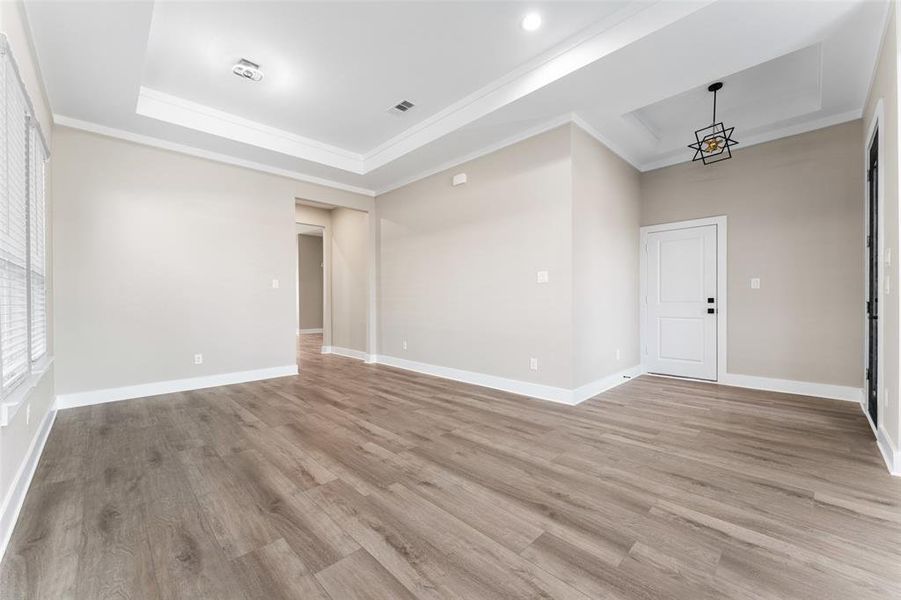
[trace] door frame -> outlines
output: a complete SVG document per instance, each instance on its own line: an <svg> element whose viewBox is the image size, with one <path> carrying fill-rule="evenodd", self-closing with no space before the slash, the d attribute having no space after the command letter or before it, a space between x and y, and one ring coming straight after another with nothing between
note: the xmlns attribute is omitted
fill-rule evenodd
<svg viewBox="0 0 901 600"><path fill-rule="evenodd" d="M640 355L642 370L647 370L647 266L648 233L685 229L704 226L715 225L717 234L717 293L716 312L717 334L717 375L716 382L723 382L727 372L727 311L728 307L727 296L727 216L722 215L711 217L644 226L640 227L640 268L639 313Z"/></svg>
<svg viewBox="0 0 901 600"><path fill-rule="evenodd" d="M877 276L879 283L876 296L878 309L884 314L885 305L885 286L881 283L885 281L885 236L884 195L885 191L884 158L884 100L880 98L877 102L873 115L867 129L864 147L864 174L868 171L870 164L869 152L875 135L878 130L877 147L877 222L878 257ZM877 439L879 438L878 429L883 417L885 405L885 392L883 367L884 363L885 318L879 318L877 322L877 354L876 358L877 370L877 423L873 423L868 411L867 382L864 378L861 407ZM864 175L863 231L864 249L864 297L862 305L864 308L869 297L869 260L866 245L869 222L870 197L867 179ZM864 374L868 366L869 330L865 308L863 314L864 342L862 350L862 357Z"/></svg>

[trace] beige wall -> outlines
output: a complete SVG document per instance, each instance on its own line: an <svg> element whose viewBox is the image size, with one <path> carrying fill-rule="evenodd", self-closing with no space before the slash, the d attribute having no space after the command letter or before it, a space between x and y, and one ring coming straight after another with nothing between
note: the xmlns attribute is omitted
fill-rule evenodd
<svg viewBox="0 0 901 600"><path fill-rule="evenodd" d="M335 194L334 190L180 154L65 128L56 128L55 188L66 190L54 213L57 345L57 394L64 394L295 364L296 274L295 198ZM193 365L194 353L204 354L203 365ZM280 281L279 289L272 288L274 278Z"/></svg>
<svg viewBox="0 0 901 600"><path fill-rule="evenodd" d="M367 307L369 299L369 253L368 249L369 231L368 214L354 209L337 208L332 211L332 252L332 345L341 348L367 352Z"/></svg>
<svg viewBox="0 0 901 600"><path fill-rule="evenodd" d="M572 381L572 276L571 129L564 126L377 197L376 202L379 236L379 354L524 381L569 388ZM452 187L450 176L461 171L468 174L468 184ZM537 270L549 270L548 284L536 284ZM539 371L529 370L530 357L539 358Z"/></svg>
<svg viewBox="0 0 901 600"><path fill-rule="evenodd" d="M47 416L52 406L54 397L53 366L43 374L38 383L24 401L30 406L30 420L27 420L26 409L18 410L7 426L0 429L0 546L5 540L5 534L11 531L14 502L10 496L29 449L34 441L40 426ZM48 144L53 145L50 117L51 112L43 87L38 64L31 50L27 24L21 2L2 2L0 6L0 30L6 35L14 57ZM49 355L54 353L52 324L53 312L52 290L54 283L51 272L48 282ZM47 189L47 204L48 216L53 214L53 194L52 177L48 172ZM47 255L50 265L54 260L54 250L49 230ZM57 160L51 148L50 172ZM48 229L52 229L52 224L48 223Z"/></svg>
<svg viewBox="0 0 901 600"><path fill-rule="evenodd" d="M884 329L882 374L879 422L896 450L901 447L901 412L899 370L899 333L900 328L898 286L901 281L899 277L899 195L898 143L899 131L898 108L898 16L896 6L893 2L888 27L880 54L875 76L864 110L863 129L859 132L857 164L862 170L864 162L864 148L869 146L868 129L874 117L877 104L882 101L885 119L880 125L880 132L883 137L883 156L880 161L884 186L884 230L883 237L884 249L894 257L890 264L885 264L885 273L891 285L880 313Z"/></svg>
<svg viewBox="0 0 901 600"><path fill-rule="evenodd" d="M728 366L728 373L859 387L863 385L863 181L861 120L738 150L732 160L705 167L696 163L686 163L642 174L642 225L655 224L721 215L728 216ZM751 290L750 278L761 278L761 289Z"/></svg>
<svg viewBox="0 0 901 600"><path fill-rule="evenodd" d="M639 364L638 261L640 202L639 172L581 129L573 125L572 132L573 206L572 213L573 259L574 388Z"/></svg>
<svg viewBox="0 0 901 600"><path fill-rule="evenodd" d="M301 330L312 329L323 329L323 300L324 276L323 236L299 234L298 239L298 272L299 322Z"/></svg>

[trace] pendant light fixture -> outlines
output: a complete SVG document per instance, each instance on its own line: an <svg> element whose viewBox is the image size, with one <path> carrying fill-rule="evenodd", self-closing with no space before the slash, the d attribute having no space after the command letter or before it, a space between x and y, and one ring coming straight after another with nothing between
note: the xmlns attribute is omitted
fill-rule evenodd
<svg viewBox="0 0 901 600"><path fill-rule="evenodd" d="M687 146L695 151L693 161L701 160L706 166L732 157L731 146L738 144L732 137L734 127L725 128L724 123L716 121L716 105L717 93L723 86L722 82L717 82L709 85L708 90L714 94L712 124L695 131L696 142Z"/></svg>

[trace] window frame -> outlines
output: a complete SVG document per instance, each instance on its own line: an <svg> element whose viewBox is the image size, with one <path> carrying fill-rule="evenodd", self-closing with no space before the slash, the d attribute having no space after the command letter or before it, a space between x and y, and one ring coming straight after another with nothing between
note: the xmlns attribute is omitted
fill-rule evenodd
<svg viewBox="0 0 901 600"><path fill-rule="evenodd" d="M0 76L0 117L3 121L0 131L0 146L2 150L0 169L4 169L4 185L0 187L0 209L8 212L6 220L7 228L0 235L14 235L24 234L24 262L13 255L1 259L9 272L24 269L25 287L24 333L25 339L25 371L3 386L3 349L0 346L0 428L7 425L33 389L41 380L54 360L50 352L48 232L47 171L50 155L43 132L35 116L34 108L5 35L0 32ZM10 191L10 150L8 127L18 122L14 112L22 108L22 126L25 136L23 148L14 150L24 152L24 193L21 198L12 198L18 191ZM37 293L42 301L42 330L35 336ZM7 327L22 328L21 315L15 314L8 319L12 325L0 319L0 328ZM34 253L39 254L40 266L32 262ZM34 347L42 346L40 354L34 355ZM22 201L25 206L12 208ZM13 221L13 213L18 213L22 212ZM10 99L17 95L13 106ZM17 371L22 368L17 359ZM39 276L40 284L34 285ZM13 113L8 115L11 105Z"/></svg>

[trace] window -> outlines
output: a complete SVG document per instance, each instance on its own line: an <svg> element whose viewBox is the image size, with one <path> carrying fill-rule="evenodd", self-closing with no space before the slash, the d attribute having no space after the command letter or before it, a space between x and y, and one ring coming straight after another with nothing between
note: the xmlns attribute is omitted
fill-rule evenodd
<svg viewBox="0 0 901 600"><path fill-rule="evenodd" d="M4 398L31 374L33 366L47 354L46 268L45 243L45 165L47 156L41 134L33 118L31 108L4 40L0 39L0 149L0 399Z"/></svg>
<svg viewBox="0 0 901 600"><path fill-rule="evenodd" d="M29 204L29 231L30 243L29 266L30 290L30 356L32 363L40 361L47 354L47 332L46 271L45 236L46 236L45 210L45 174L46 156L38 129L33 126L30 131L31 135L30 153L29 170L30 187Z"/></svg>

